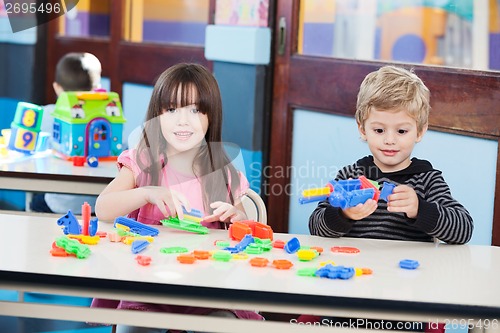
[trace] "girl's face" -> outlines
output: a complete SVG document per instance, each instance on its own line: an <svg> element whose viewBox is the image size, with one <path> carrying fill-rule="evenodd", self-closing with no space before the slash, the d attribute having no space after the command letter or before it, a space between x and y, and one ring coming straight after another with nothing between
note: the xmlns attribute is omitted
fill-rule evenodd
<svg viewBox="0 0 500 333"><path fill-rule="evenodd" d="M420 142L427 128L424 128L421 133L417 133L417 122L404 111L378 111L373 107L365 121L364 126L358 125L362 139L367 141L375 163L383 172L392 172L402 170L411 165L411 154L416 143Z"/></svg>
<svg viewBox="0 0 500 333"><path fill-rule="evenodd" d="M167 142L167 156L171 156L177 153L185 152L192 149L200 146L204 140L208 129L209 123L207 115L200 112L197 108L196 104L191 104L186 106L177 108L173 107L164 110L160 117L161 121L161 130L164 137ZM180 101L177 102L180 106Z"/></svg>

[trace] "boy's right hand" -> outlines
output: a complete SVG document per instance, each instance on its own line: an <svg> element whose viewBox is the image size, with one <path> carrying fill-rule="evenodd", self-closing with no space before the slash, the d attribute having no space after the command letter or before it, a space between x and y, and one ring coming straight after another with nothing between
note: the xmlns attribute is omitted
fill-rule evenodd
<svg viewBox="0 0 500 333"><path fill-rule="evenodd" d="M371 199L370 199L365 202L366 203L356 205L355 207L345 208L347 209L342 210L343 215L347 218L353 220L360 220L370 215L376 210L378 205L376 201Z"/></svg>
<svg viewBox="0 0 500 333"><path fill-rule="evenodd" d="M156 205L165 217L175 216L177 215L182 221L183 217L184 219L182 205L188 212L192 210L191 209L188 201L185 196L178 192L164 187L156 186L146 186L148 187L143 187L146 191L146 198L147 202L151 204Z"/></svg>

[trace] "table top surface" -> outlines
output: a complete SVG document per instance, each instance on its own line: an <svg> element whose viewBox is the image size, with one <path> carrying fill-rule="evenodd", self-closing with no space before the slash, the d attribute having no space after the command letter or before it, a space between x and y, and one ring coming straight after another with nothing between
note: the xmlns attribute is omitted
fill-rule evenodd
<svg viewBox="0 0 500 333"><path fill-rule="evenodd" d="M210 288L214 290L237 291L251 295L262 293L276 297L296 297L308 302L345 299L367 302L403 302L410 305L460 307L479 307L500 315L500 289L497 284L500 273L500 248L487 246L453 245L413 242L345 238L332 239L306 235L275 234L273 238L287 241L294 237L298 238L302 246L321 246L324 250L323 254L309 262L300 262L295 254L288 254L282 249L275 248L259 256L270 260L283 259L292 261L294 265L290 270L278 270L270 265L262 268L252 267L247 260L234 260L223 262L212 260L199 260L193 264L181 264L176 259L177 255L160 253L160 248L181 246L190 250L216 250L215 240L229 240L227 231L213 229L208 235L200 235L158 226L160 233L141 255L151 256L153 262L148 266L142 266L137 263L129 245L111 242L103 238L99 244L90 246L92 253L87 259L78 259L71 257L54 257L49 254L52 242L63 234L55 219L44 217L0 214L0 233L5 236L0 243L0 251L3 255L0 264L0 282L8 276L25 275L35 283L41 281L43 276L58 276L59 282L67 278L70 284L72 278L84 278L98 283L105 280L113 282L112 286L134 282L134 287L151 286L160 290L162 286ZM297 269L309 267L319 267L320 263L332 260L338 265L372 268L374 274L359 276L345 280L297 276ZM334 246L347 246L359 248L360 252L356 254L334 253L329 250ZM400 269L399 261L403 259L419 260L420 266L415 270ZM102 222L99 226L100 231L112 231L112 224Z"/></svg>
<svg viewBox="0 0 500 333"><path fill-rule="evenodd" d="M65 178L69 177L77 179L85 176L90 182L93 179L98 179L104 182L109 182L119 173L116 165L116 161L99 161L98 167L91 167L86 164L80 167L74 166L72 162L56 157L51 152L47 152L25 157L21 156L15 159L0 159L0 176L25 176L31 178L51 179L56 180L59 178Z"/></svg>

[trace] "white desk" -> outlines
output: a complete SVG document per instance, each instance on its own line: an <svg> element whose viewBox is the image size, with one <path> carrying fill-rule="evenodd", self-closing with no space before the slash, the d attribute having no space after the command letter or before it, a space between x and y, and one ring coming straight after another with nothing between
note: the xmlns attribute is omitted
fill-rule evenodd
<svg viewBox="0 0 500 333"><path fill-rule="evenodd" d="M263 256L269 259L288 259L295 263L291 270L278 270L272 267L259 268L251 267L248 261L233 260L229 262L199 261L191 265L184 265L176 262L176 256L159 253L161 247L182 246L192 249L214 250L214 240L227 239L227 231L213 231L207 235L198 235L159 227L160 234L142 254L152 256L152 265L144 267L137 264L128 246L103 239L100 244L91 247L92 255L86 259L52 257L49 252L52 242L62 234L54 219L0 214L0 234L4 235L0 244L0 289L45 292L58 294L225 308L256 310L272 312L314 314L353 318L370 318L433 322L462 318L474 320L500 318L500 289L498 279L500 272L500 248L484 246L453 246L424 243L352 239L348 238L330 239L298 235L302 245L321 246L326 251L312 262L299 262L295 256L276 248ZM224 318L198 317L194 320L187 320L185 315L149 313L123 310L95 309L37 304L0 302L0 315L130 324L154 327L167 323L170 328L226 332L267 332L281 330L288 332L303 332L312 328L287 323L244 321ZM297 268L318 266L320 261L333 260L339 265L372 268L374 275L355 277L349 280L334 280L296 276ZM329 249L333 246L354 246L362 251L357 254L333 254ZM399 269L398 262L405 258L418 260L421 266L415 271ZM289 240L294 235L276 234L275 239ZM99 230L109 231L112 225L101 223ZM332 327L313 327L321 331Z"/></svg>
<svg viewBox="0 0 500 333"><path fill-rule="evenodd" d="M92 168L87 165L80 167L73 166L72 162L60 159L48 154L39 155L18 160L0 159L0 188L4 189L29 191L36 192L48 192L99 195L105 187L118 173L116 162L108 161L99 163L98 167Z"/></svg>

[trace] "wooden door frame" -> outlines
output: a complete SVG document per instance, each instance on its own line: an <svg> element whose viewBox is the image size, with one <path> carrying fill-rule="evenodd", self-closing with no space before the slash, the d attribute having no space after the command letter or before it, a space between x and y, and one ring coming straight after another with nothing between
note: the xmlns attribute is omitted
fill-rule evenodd
<svg viewBox="0 0 500 333"><path fill-rule="evenodd" d="M269 224L278 232L287 232L289 217L289 195L273 194L273 189L285 189L290 182L290 174L284 171L291 165L293 121L293 111L297 108L353 117L355 112L356 96L361 82L366 74L387 63L304 56L296 54L299 7L299 2L291 0L279 0L277 4L275 30L275 42L274 76L270 163L263 186L269 194L268 203ZM429 121L429 128L438 131L494 140L498 142L492 238L492 245L500 245L500 128L500 72L491 72L416 65L412 67L430 89L432 110ZM281 16L286 20L287 25L285 53L281 55L278 53L280 28L279 23Z"/></svg>

